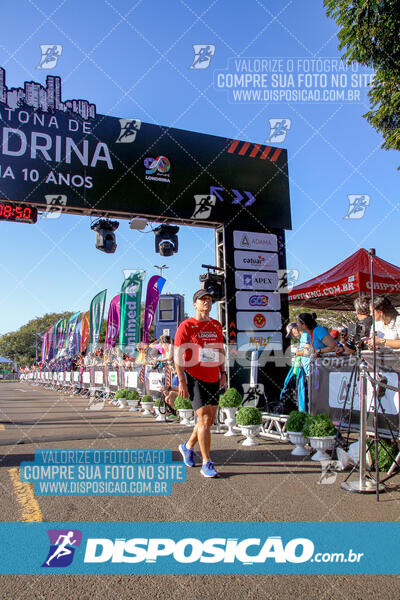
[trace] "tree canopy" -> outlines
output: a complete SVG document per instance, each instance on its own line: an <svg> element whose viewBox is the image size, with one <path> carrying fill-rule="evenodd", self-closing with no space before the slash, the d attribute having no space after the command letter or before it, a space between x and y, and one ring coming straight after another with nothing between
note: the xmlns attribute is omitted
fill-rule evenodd
<svg viewBox="0 0 400 600"><path fill-rule="evenodd" d="M72 316L73 312L66 312L62 313L48 313L41 317L31 320L14 332L10 332L0 336L0 355L9 358L18 364L19 367L26 365L31 365L35 362L36 354L36 344L37 342L38 359L40 359L41 345L41 337L44 332L62 318L68 318Z"/></svg>
<svg viewBox="0 0 400 600"><path fill-rule="evenodd" d="M364 115L367 120L384 138L383 149L400 149L400 85L399 81L400 61L400 17L399 0L324 0L324 5L327 10L327 14L335 20L340 29L338 34L339 44L339 50L346 49L342 58L346 60L347 64L358 63L365 66L372 67L375 71L375 77L368 94L371 106L371 110Z"/></svg>

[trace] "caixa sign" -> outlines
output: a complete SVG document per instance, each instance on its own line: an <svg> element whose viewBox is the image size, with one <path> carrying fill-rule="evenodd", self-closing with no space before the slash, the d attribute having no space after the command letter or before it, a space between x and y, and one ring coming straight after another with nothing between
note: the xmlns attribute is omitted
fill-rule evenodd
<svg viewBox="0 0 400 600"><path fill-rule="evenodd" d="M240 310L246 309L249 310L257 310L261 309L266 310L279 310L281 306L281 299L279 293L256 293L248 291L240 291L236 293L236 308Z"/></svg>

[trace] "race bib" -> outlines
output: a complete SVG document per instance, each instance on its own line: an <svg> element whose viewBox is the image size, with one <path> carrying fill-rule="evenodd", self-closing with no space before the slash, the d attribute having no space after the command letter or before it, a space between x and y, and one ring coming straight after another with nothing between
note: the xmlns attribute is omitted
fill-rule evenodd
<svg viewBox="0 0 400 600"><path fill-rule="evenodd" d="M200 362L211 363L218 363L219 361L219 353L217 350L210 348L200 348L199 351L199 358Z"/></svg>

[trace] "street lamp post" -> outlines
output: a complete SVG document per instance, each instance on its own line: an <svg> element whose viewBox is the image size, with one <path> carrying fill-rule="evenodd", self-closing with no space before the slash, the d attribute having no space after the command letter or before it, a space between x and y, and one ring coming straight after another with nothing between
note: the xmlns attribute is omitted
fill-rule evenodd
<svg viewBox="0 0 400 600"><path fill-rule="evenodd" d="M163 270L169 268L168 266L164 265L160 266L156 265L154 265L154 267L160 270L160 276L162 276L163 272Z"/></svg>

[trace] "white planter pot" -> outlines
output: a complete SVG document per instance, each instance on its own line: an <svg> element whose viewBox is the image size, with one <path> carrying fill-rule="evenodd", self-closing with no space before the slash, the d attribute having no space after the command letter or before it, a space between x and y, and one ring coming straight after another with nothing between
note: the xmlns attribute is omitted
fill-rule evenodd
<svg viewBox="0 0 400 600"><path fill-rule="evenodd" d="M237 411L237 407L230 407L226 408L223 408L224 412L225 412L226 418L224 422L228 429L228 430L224 435L224 436L229 437L236 436L237 434L233 429L236 423L235 415Z"/></svg>
<svg viewBox="0 0 400 600"><path fill-rule="evenodd" d="M139 400L129 400L127 401L130 408L129 412L134 412L138 411L137 405L138 407Z"/></svg>
<svg viewBox="0 0 400 600"><path fill-rule="evenodd" d="M291 453L292 455L297 456L306 456L310 454L309 450L304 447L308 440L303 434L302 432L295 432L287 431L289 438L291 443L295 445L295 447Z"/></svg>
<svg viewBox="0 0 400 600"><path fill-rule="evenodd" d="M126 408L127 406L127 400L124 398L119 398L118 400L118 404L119 408Z"/></svg>
<svg viewBox="0 0 400 600"><path fill-rule="evenodd" d="M251 446L258 445L258 441L255 439L259 434L261 426L262 425L252 425L244 426L240 425L241 430L243 435L247 437L246 438L241 445L246 446Z"/></svg>
<svg viewBox="0 0 400 600"><path fill-rule="evenodd" d="M330 456L326 452L326 450L331 450L333 446L336 436L327 436L325 437L309 437L309 442L311 447L317 451L312 457L312 461L317 461L330 460Z"/></svg>
<svg viewBox="0 0 400 600"><path fill-rule="evenodd" d="M180 423L187 426L191 426L191 424L189 420L193 417L193 410L191 409L178 409L178 412L181 419Z"/></svg>
<svg viewBox="0 0 400 600"><path fill-rule="evenodd" d="M155 405L154 409L157 416L156 421L161 422L165 422L166 420L166 415L165 408L164 406L164 411L165 412L161 413L159 407Z"/></svg>
<svg viewBox="0 0 400 600"><path fill-rule="evenodd" d="M153 408L155 403L154 402L146 402L142 403L142 407L144 412L143 414L145 415L149 415L153 414L151 412Z"/></svg>

